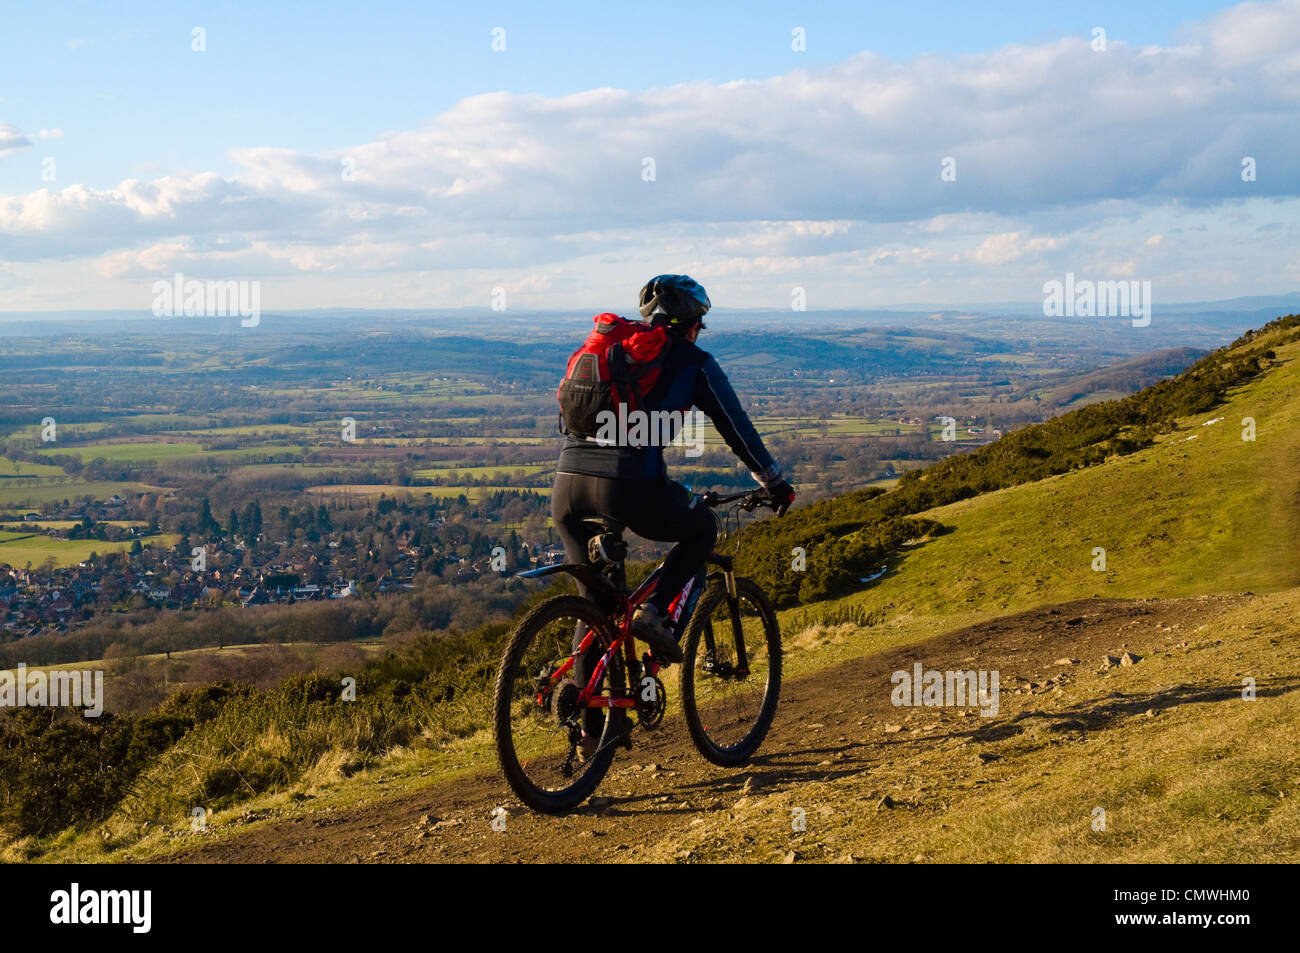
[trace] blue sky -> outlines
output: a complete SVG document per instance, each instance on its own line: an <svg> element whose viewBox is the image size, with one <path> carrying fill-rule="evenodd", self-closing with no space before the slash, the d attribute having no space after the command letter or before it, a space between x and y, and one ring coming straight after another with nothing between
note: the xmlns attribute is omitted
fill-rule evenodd
<svg viewBox="0 0 1300 953"><path fill-rule="evenodd" d="M1115 2L1062 5L1032 0L983 5L966 2L877 4L860 2L708 4L514 3L39 3L6 4L0 38L0 106L3 118L25 130L63 129L63 140L45 150L80 182L107 188L128 177L190 168L235 173L224 147L275 145L316 153L370 140L386 131L407 128L469 95L498 90L556 96L604 86L636 90L694 80L724 82L834 64L866 49L897 60L925 53L974 53L1071 34L1086 36L1097 24L1131 43L1168 45L1180 24L1226 6L1218 2ZM20 192L39 176L41 156L34 152L20 162L0 164L0 191ZM506 28L506 55L491 55L491 29ZM809 39L803 54L790 49L792 27L803 26ZM206 31L206 55L191 51L191 31L196 25Z"/></svg>
<svg viewBox="0 0 1300 953"><path fill-rule="evenodd" d="M153 277L181 270L204 277L261 279L269 306L456 306L486 302L491 287L507 287L518 306L600 307L642 272L693 269L724 288L723 301L746 307L782 301L801 283L812 306L873 306L901 300L1030 300L1042 278L1068 269L1163 281L1168 301L1276 292L1300 288L1296 225L1300 5L1263 3L928 3L564 4L274 3L8 3L0 23L0 308L135 307ZM1258 180L1243 184L1235 167L1248 154L1262 164ZM955 155L958 179L939 187L939 161ZM332 170L351 160L358 174L342 186ZM1106 28L1108 51L1088 48L1095 26ZM806 30L807 51L791 50L791 28ZM505 28L505 51L491 50L493 27ZM205 51L191 49L193 28L204 29ZM645 156L656 159L655 180L642 176Z"/></svg>

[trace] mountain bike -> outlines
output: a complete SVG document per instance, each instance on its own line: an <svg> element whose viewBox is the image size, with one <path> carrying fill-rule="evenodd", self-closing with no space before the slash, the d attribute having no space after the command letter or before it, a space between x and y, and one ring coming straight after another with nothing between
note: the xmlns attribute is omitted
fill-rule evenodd
<svg viewBox="0 0 1300 953"><path fill-rule="evenodd" d="M656 591L663 563L632 591L626 583L624 526L612 518L588 516L588 564L554 564L518 574L532 579L565 572L582 584L588 596L564 595L543 601L528 612L512 632L495 682L494 721L497 754L505 777L519 799L539 812L554 814L570 811L591 796L609 769L618 746L631 748L633 727L654 731L663 722L667 701L659 674L664 665L648 651L638 658L630 624L633 611ZM669 606L667 616L683 649L679 683L684 719L695 747L713 764L730 767L745 764L763 742L776 711L781 681L781 638L775 611L760 586L733 573L734 557L714 549L704 570L688 581ZM772 503L764 489L730 495L700 494L697 499L714 510L726 540L733 520L738 531L742 513Z"/></svg>

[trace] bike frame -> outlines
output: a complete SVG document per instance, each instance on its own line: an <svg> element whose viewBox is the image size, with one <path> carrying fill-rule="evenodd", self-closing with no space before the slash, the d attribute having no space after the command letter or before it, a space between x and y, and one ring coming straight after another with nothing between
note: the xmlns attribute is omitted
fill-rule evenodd
<svg viewBox="0 0 1300 953"><path fill-rule="evenodd" d="M638 672L641 667L637 657L631 623L633 609L646 601L656 590L664 566L661 562L636 589L629 593L614 587L607 577L588 566L561 565L545 567L518 574L531 577L565 570L589 585L593 574L603 585L597 587L614 600L614 611L605 615L621 620L614 638L594 667L588 682L579 694L576 706L582 708L636 708L635 691L632 697L598 695L598 687L605 672L622 647L628 672ZM706 561L719 567L726 586L728 607L736 639L736 673L742 677L748 674L748 662L739 611L732 557L712 553ZM597 638L597 632L589 627L575 650L550 676L548 690L553 690L574 667L576 659L589 650ZM697 578L693 576L675 596L667 612L676 625L685 626L690 620L683 613ZM712 506L749 497L749 492L722 497L712 497ZM715 649L711 628L705 631L708 657L712 657ZM645 674L655 676L661 665L651 657ZM535 701L542 704L544 692L539 692ZM707 578L716 578L718 574L713 572Z"/></svg>

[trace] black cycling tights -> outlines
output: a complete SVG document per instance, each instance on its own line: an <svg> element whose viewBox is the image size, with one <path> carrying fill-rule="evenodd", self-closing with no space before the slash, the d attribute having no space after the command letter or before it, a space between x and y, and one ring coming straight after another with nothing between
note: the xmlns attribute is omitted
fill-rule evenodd
<svg viewBox="0 0 1300 953"><path fill-rule="evenodd" d="M691 577L703 566L716 541L717 529L711 509L696 500L683 485L667 481L623 479L557 472L551 498L552 516L566 551L566 562L587 563L587 542L592 531L581 521L584 516L602 515L619 521L635 534L649 540L676 543L665 559L661 579L650 601L662 614Z"/></svg>

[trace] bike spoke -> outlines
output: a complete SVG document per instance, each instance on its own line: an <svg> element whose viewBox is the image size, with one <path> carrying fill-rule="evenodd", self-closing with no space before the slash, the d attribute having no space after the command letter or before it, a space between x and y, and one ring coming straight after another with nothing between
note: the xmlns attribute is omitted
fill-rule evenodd
<svg viewBox="0 0 1300 953"><path fill-rule="evenodd" d="M530 784L545 792L563 791L571 787L589 770L604 730L609 709L579 709L576 698L585 684L586 670L573 651L575 632L587 631L577 619L561 617L550 621L537 631L522 658L514 668L509 688L510 700L509 741L520 768ZM571 658L576 663L558 682L553 676ZM599 647L587 651L589 661L600 656ZM584 728L590 740L584 745ZM581 685L575 679L579 674L584 678Z"/></svg>
<svg viewBox="0 0 1300 953"><path fill-rule="evenodd" d="M742 598L739 608L740 621L744 638L748 675L740 675L732 617L726 601L721 599L710 614L694 665L694 697L700 721L711 742L721 748L732 748L744 742L759 720L767 694L769 666L765 623L755 607ZM705 649L706 641L711 641L714 647L711 660Z"/></svg>

